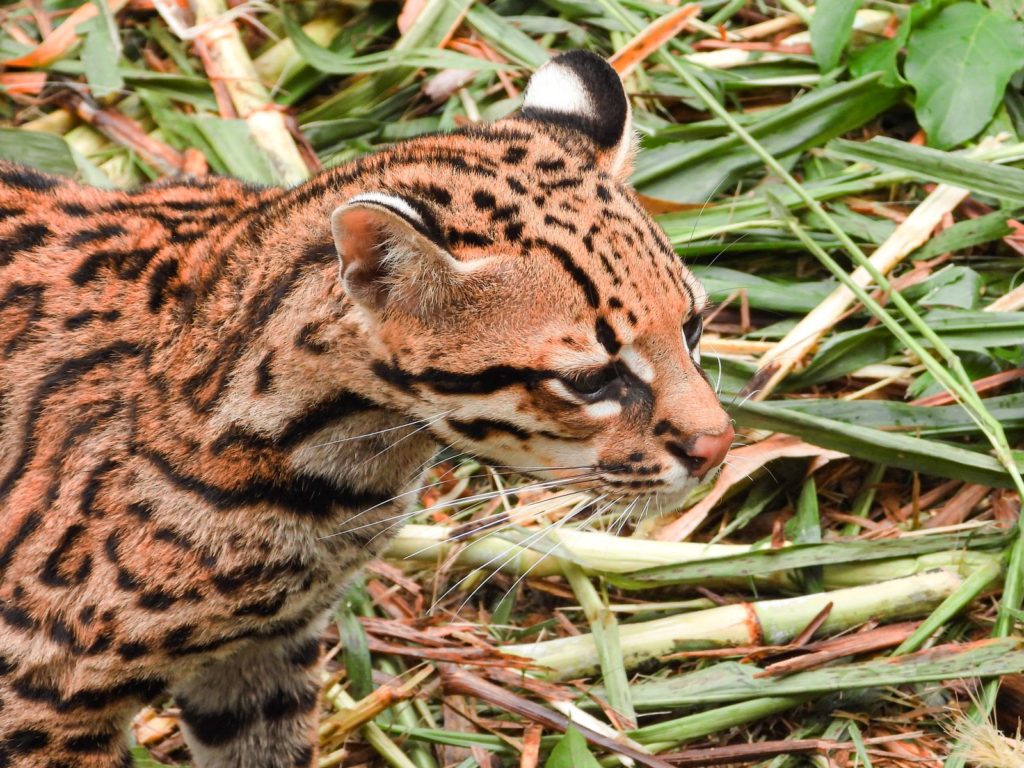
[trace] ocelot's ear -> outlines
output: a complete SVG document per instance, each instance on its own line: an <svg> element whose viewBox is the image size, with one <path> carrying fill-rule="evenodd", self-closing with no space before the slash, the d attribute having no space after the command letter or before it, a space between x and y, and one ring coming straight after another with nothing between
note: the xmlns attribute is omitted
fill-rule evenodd
<svg viewBox="0 0 1024 768"><path fill-rule="evenodd" d="M574 50L555 57L542 66L529 80L520 116L526 119L556 124L585 134L597 148L599 162L605 171L623 180L630 174L635 146L630 106L620 78L613 68L600 56L583 50Z"/></svg>
<svg viewBox="0 0 1024 768"><path fill-rule="evenodd" d="M441 246L436 227L428 212L419 209L416 204L396 195L373 192L357 195L335 209L331 216L332 233L342 266L342 286L351 299L372 313L380 313L389 308L397 308L409 314L421 316L438 309L446 302L457 296L468 275L478 262L461 263Z"/></svg>

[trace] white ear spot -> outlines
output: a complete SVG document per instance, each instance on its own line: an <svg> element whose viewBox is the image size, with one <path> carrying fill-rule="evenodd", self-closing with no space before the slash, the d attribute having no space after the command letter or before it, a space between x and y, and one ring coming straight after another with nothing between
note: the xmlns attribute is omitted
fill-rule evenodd
<svg viewBox="0 0 1024 768"><path fill-rule="evenodd" d="M524 99L524 108L541 110L548 112L577 115L591 119L596 117L594 106L584 85L577 74L572 70L554 61L550 61L541 67L530 79Z"/></svg>

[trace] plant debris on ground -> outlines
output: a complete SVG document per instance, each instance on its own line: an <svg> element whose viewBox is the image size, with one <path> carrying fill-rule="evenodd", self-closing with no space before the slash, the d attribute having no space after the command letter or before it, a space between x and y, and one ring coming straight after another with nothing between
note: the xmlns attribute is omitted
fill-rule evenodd
<svg viewBox="0 0 1024 768"><path fill-rule="evenodd" d="M712 297L702 349L704 364L743 437L723 468L679 510L639 505L628 514L609 513L607 500L505 474L448 451L428 470L417 514L354 584L324 640L329 660L319 732L321 766L585 768L591 766L1023 766L1024 652L1020 639L1024 544L1019 524L1024 398L1024 10L1018 0L887 2L772 0L441 0L298 2L195 0L19 0L0 8L0 156L105 187L130 187L175 174L228 174L264 184L289 184L403 138L501 118L516 109L526 77L557 51L584 47L609 58L630 91L641 146L632 183ZM172 700L144 710L132 727L139 765L189 764Z"/></svg>

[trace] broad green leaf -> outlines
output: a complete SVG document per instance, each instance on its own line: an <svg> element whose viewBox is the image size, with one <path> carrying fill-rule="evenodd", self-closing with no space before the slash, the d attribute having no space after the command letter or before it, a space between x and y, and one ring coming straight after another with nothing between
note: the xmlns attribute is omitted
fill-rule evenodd
<svg viewBox="0 0 1024 768"><path fill-rule="evenodd" d="M888 87L899 87L906 82L900 74L898 64L898 56L909 36L910 24L909 20L903 20L897 33L894 37L876 42L852 54L850 58L850 71L853 76L860 77L877 72L881 73L880 83Z"/></svg>
<svg viewBox="0 0 1024 768"><path fill-rule="evenodd" d="M975 309L979 302L982 280L978 272L968 267L950 265L935 273L926 280L903 291L904 297L923 307L945 307L969 310Z"/></svg>
<svg viewBox="0 0 1024 768"><path fill-rule="evenodd" d="M545 768L600 768L600 764L589 752L585 739L575 728L570 727L558 742L545 764Z"/></svg>
<svg viewBox="0 0 1024 768"><path fill-rule="evenodd" d="M1024 64L1024 26L976 3L962 2L947 7L923 26L911 31L904 73L916 92L915 111L931 145L940 148L950 148L976 135L991 119L1002 98L1011 75Z"/></svg>
<svg viewBox="0 0 1024 768"><path fill-rule="evenodd" d="M77 170L76 164L66 141L61 137L53 134L12 128L0 128L0 158L30 166L46 172L67 176L74 176Z"/></svg>
<svg viewBox="0 0 1024 768"><path fill-rule="evenodd" d="M828 72L837 66L843 51L851 37L855 15L860 5L860 0L817 0L810 27L811 43L814 56L822 72Z"/></svg>

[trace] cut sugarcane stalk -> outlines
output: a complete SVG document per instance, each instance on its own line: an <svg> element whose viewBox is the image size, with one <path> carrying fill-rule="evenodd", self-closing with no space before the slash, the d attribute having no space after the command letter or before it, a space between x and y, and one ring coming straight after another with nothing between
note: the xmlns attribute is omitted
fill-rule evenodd
<svg viewBox="0 0 1024 768"><path fill-rule="evenodd" d="M819 633L836 633L870 620L896 620L926 615L962 585L962 578L948 571L938 570L882 583L785 599L736 604L619 627L619 640L626 669L633 668L645 661L681 650L788 643L831 603L829 615L819 628ZM501 651L531 659L548 670L549 677L568 679L592 673L598 667L598 654L593 635L587 634L533 643L502 646Z"/></svg>
<svg viewBox="0 0 1024 768"><path fill-rule="evenodd" d="M393 540L384 554L387 558L400 562L434 563L446 559L457 545L456 565L463 567L478 568L487 572L501 571L516 576L529 572L532 578L562 574L561 559L573 561L591 575L626 575L649 568L715 560L726 557L754 553L763 548L738 545L668 542L614 536L598 532L567 530L551 531L529 549L496 534L473 539L451 539L457 529L433 525L406 525ZM823 566L824 587L831 589L859 586L912 575L935 569L946 569L965 576L978 568L999 560L998 552L951 550L862 562L852 562ZM762 588L795 589L798 585L790 570L779 570L750 576L738 573L734 577L712 576L701 578L701 584L707 586L749 586L751 582ZM652 580L646 587L660 586Z"/></svg>

